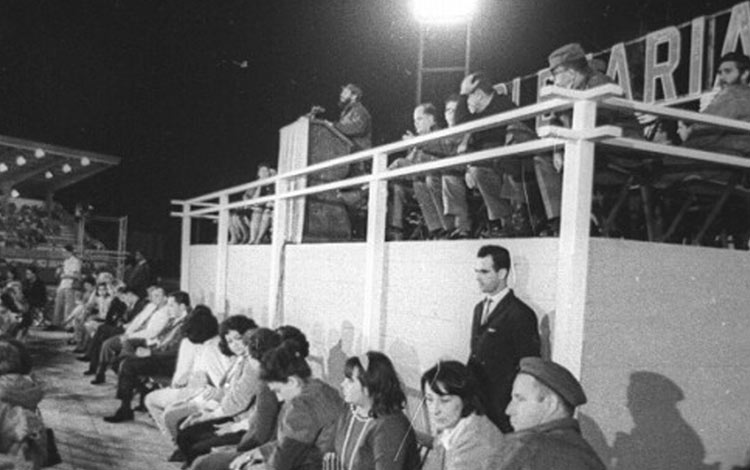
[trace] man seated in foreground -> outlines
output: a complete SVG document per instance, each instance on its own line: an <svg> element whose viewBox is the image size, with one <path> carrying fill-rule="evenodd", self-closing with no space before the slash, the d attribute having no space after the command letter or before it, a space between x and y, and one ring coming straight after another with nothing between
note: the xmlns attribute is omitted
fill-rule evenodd
<svg viewBox="0 0 750 470"><path fill-rule="evenodd" d="M117 398L121 400L121 404L115 414L103 419L108 422L115 423L133 420L133 413L131 404L135 389L140 380L140 376L149 375L171 375L174 371L176 363L178 348L183 336L182 326L189 312L190 306L190 299L187 293L180 291L169 294L167 302L167 309L169 313L169 318L167 324L159 335L152 340L144 341L137 346L133 356L125 357L120 364L118 375Z"/></svg>
<svg viewBox="0 0 750 470"><path fill-rule="evenodd" d="M513 385L512 399L506 410L515 432L506 435L497 453L492 467L501 470L523 469L528 470L605 470L605 465L581 435L579 423L573 416L576 407L585 404L587 400L580 383L568 370L556 363L536 357L528 357L520 360L520 368Z"/></svg>

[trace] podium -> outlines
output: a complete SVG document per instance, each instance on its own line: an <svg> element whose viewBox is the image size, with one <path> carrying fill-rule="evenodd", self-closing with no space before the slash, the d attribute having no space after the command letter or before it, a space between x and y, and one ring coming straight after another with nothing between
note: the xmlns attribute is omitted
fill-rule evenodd
<svg viewBox="0 0 750 470"><path fill-rule="evenodd" d="M326 161L352 153L355 147L354 143L328 122L304 116L280 130L280 145L278 167L280 174ZM289 242L325 242L350 240L352 236L352 223L348 207L335 190L300 198L294 201L291 212ZM306 176L292 183L290 189L298 189L340 180L348 177L350 170L349 166L339 166Z"/></svg>

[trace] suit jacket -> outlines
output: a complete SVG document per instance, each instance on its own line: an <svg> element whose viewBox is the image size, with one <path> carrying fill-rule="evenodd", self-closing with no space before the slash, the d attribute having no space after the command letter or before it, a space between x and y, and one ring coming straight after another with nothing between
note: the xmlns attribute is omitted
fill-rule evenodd
<svg viewBox="0 0 750 470"><path fill-rule="evenodd" d="M484 325L480 325L484 303L480 302L475 306L471 333L471 349L468 366L476 376L487 407L487 416L504 432L511 432L511 428L505 410L510 400L512 387L520 359L524 357L540 355L540 342L537 317L533 310L514 295L512 289L492 311Z"/></svg>

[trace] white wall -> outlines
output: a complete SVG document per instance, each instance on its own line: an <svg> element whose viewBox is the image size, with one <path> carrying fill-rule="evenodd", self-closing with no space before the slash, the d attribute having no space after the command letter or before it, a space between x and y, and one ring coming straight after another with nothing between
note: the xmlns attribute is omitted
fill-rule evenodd
<svg viewBox="0 0 750 470"><path fill-rule="evenodd" d="M722 469L743 463L750 440L750 253L739 251L614 240L592 239L585 325L582 380L591 403L582 409L587 418L584 433L597 443L597 450L604 456L618 459L617 469L669 469L702 468L701 464L721 464Z"/></svg>
<svg viewBox="0 0 750 470"><path fill-rule="evenodd" d="M441 358L465 359L468 354L469 331L473 306L480 298L473 272L477 251L486 240L386 243L386 310L380 343L393 360L407 385L416 389L421 373ZM307 333L311 343L311 353L320 373L333 383L340 382L344 358L364 351L362 341L365 245L360 243L287 245L284 274L284 318L275 318L266 325L293 324ZM510 282L517 294L530 305L547 325L553 315L557 248L557 239L506 240L502 243L511 251L514 267ZM229 246L228 291L230 313L267 311L267 293L268 251L255 251L258 247ZM191 249L191 291L212 301L214 288L215 248L194 245Z"/></svg>

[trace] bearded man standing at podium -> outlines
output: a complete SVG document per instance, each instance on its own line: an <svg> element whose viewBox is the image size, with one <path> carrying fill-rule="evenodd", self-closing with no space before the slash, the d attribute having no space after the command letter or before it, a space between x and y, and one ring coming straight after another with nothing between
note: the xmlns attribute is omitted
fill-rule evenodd
<svg viewBox="0 0 750 470"><path fill-rule="evenodd" d="M356 146L355 151L372 148L372 131L371 118L370 114L361 102L363 94L362 89L357 85L351 83L342 87L339 99L339 105L342 109L338 122L334 123L334 127L353 141Z"/></svg>
<svg viewBox="0 0 750 470"><path fill-rule="evenodd" d="M512 290L508 287L507 280L511 264L510 254L503 246L487 245L480 248L477 254L476 279L485 298L475 306L472 321L470 355L467 365L477 379L486 409L486 415L502 432L507 433L512 431L508 417L504 412L511 399L511 391L521 357L540 356L540 341L537 316L531 308L515 296Z"/></svg>

